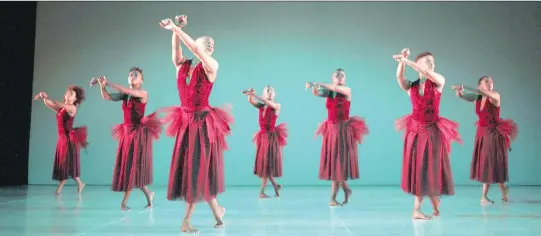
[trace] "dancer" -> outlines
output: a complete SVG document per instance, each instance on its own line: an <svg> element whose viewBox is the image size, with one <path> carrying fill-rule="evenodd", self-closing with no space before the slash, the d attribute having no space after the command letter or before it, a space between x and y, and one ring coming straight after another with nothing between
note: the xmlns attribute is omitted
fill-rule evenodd
<svg viewBox="0 0 541 236"><path fill-rule="evenodd" d="M420 53L413 62L407 58L410 53L408 49L403 49L400 55L392 56L399 62L396 75L399 86L410 96L413 112L396 121L397 130L403 130L405 140L403 152L402 180L401 187L403 191L415 196L414 208L412 218L428 220L433 218L422 213L421 207L424 196L428 196L431 200L434 212L432 216L439 216L440 196L445 195L454 195L454 188L449 157L452 141L462 142L458 130L458 123L439 116L439 109L441 96L445 83L445 77L435 72L434 56L429 52ZM407 65L419 73L419 79L413 82L407 80L404 75L405 65Z"/></svg>
<svg viewBox="0 0 541 236"><path fill-rule="evenodd" d="M181 231L195 234L199 231L191 225L191 218L197 202L206 201L209 205L216 221L215 228L220 228L225 226L223 219L226 210L218 204L216 197L225 191L223 153L227 149L226 136L230 134L229 124L233 122L233 118L229 112L223 109L211 107L209 103L209 99L218 71L218 63L212 56L214 49L214 40L208 36L201 37L194 41L189 35L184 32L183 28L187 23L187 16L176 16L177 25L170 19L165 19L159 23L162 28L172 31L172 58L177 74L177 86L181 102L181 106L172 107L165 110L168 114L165 118L165 122L171 122L166 133L176 138L171 164L167 198L171 201L177 200L186 201L186 212L182 222ZM185 58L180 47L180 41L201 61L196 63Z"/></svg>
<svg viewBox="0 0 541 236"><path fill-rule="evenodd" d="M112 191L117 192L124 192L124 196L121 204L121 210L126 211L130 209L127 205L131 192L133 188L140 188L145 195L147 200L146 208L151 208L153 202L154 192L151 192L147 186L153 183L153 148L152 141L159 138L162 128L156 113L153 113L145 117L145 110L148 100L148 92L141 88L144 80L143 75L143 70L138 67L134 67L129 70L128 78L129 88L109 82L105 76L102 76L97 79L93 79L91 83L99 83L102 98L109 101L122 101L122 108L124 115L124 123L115 126L112 130L113 136L119 140L112 183ZM111 95L106 89L107 86L119 92Z"/></svg>
<svg viewBox="0 0 541 236"><path fill-rule="evenodd" d="M332 181L330 206L347 205L352 192L347 183L348 179L359 179L358 150L358 144L362 143L363 137L369 133L368 129L363 118L349 115L352 92L350 88L345 86L346 78L345 72L341 69L337 69L332 75L332 84L316 82L306 82L305 88L312 88L313 95L326 98L326 105L328 112L328 116L327 120L320 124L315 135L321 135L323 139L320 162L319 179ZM341 203L337 202L336 198L340 187L342 187L346 199Z"/></svg>
<svg viewBox="0 0 541 236"><path fill-rule="evenodd" d="M499 185L502 195L502 201L507 202L508 198L507 194L508 190L505 183L509 180L508 171L508 153L511 149L510 143L515 139L518 133L518 129L516 124L512 119L500 119L500 109L501 99L500 94L493 89L494 84L492 78L488 76L483 76L478 81L478 88L471 88L460 85L454 85L453 88L456 92L456 96L468 102L475 102L475 110L479 119L476 123L477 127L474 150L472 159L470 179L483 183L482 194L480 202L484 204L491 204L495 202L490 200L487 195L491 184L496 183ZM465 89L474 93L464 94Z"/></svg>
<svg viewBox="0 0 541 236"><path fill-rule="evenodd" d="M277 126L275 125L282 106L274 100L275 94L274 88L270 86L266 86L263 90L263 97L257 96L253 88L242 92L248 96L248 102L259 110L259 120L260 130L254 136L253 142L255 143L257 149L256 154L256 158L254 168L254 174L262 179L262 183L259 198L270 198L265 193L265 188L268 180L270 180L274 188L276 197L279 197L282 186L275 181L275 178L282 177L282 149L287 143L287 127L284 122Z"/></svg>
<svg viewBox="0 0 541 236"><path fill-rule="evenodd" d="M84 126L73 128L73 122L78 110L78 106L84 101L85 97L84 91L81 87L75 86L68 86L64 98L64 102L50 100L45 92L41 92L34 97L34 100L43 99L45 105L56 113L58 137L52 176L53 180L59 181L59 185L56 191L56 195L60 195L67 178L73 178L77 185L77 192L79 196L86 184L79 179L81 174L80 159L80 148L86 148L88 144L87 139L87 128Z"/></svg>

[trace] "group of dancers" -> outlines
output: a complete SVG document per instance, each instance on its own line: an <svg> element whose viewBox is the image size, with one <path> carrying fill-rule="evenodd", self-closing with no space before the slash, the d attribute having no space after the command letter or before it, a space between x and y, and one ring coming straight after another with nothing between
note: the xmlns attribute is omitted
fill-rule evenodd
<svg viewBox="0 0 541 236"><path fill-rule="evenodd" d="M181 105L161 109L147 116L144 115L149 93L142 88L144 78L142 69L135 67L129 70L127 87L110 82L105 76L93 78L90 85L99 85L101 95L104 100L121 102L125 121L113 128L113 136L119 140L112 184L112 191L125 193L120 208L128 211L127 201L133 188L140 188L147 198L147 207L152 207L154 194L147 186L153 182L152 143L160 137L163 125L167 124L165 134L176 139L171 162L167 195L168 201L181 200L187 202L185 215L182 221L181 231L192 233L199 231L191 225L191 217L197 202L207 202L212 210L218 228L224 227L225 208L218 203L217 196L225 191L223 154L227 148L226 137L231 133L230 126L234 120L229 109L209 106L209 97L218 74L219 64L212 56L214 49L214 39L206 35L195 40L186 33L187 17L183 15L159 22L162 28L172 31L172 60L177 72L177 84ZM400 88L409 95L413 109L412 113L399 119L396 124L398 129L404 131L403 163L401 188L405 192L415 196L413 218L427 220L439 215L440 195L454 195L454 186L449 158L452 141L461 142L457 123L439 115L440 98L447 80L435 70L434 56L430 52L421 53L413 60L409 60L410 50L404 49L400 54L392 56L398 63L396 76ZM359 178L358 146L369 131L363 118L349 115L352 89L346 85L346 72L339 68L332 75L332 83L306 82L305 87L311 89L314 96L325 98L329 117L317 128L316 134L323 136L320 162L319 179L332 182L330 206L346 205L352 193L346 181ZM477 89L457 84L452 87L458 97L469 102L474 102L479 119L472 161L470 178L483 183L481 203L494 203L487 196L490 184L498 183L502 192L502 200L507 202L508 154L510 142L516 138L518 126L511 120L500 119L500 96L493 88L492 77L484 76L479 79ZM254 136L253 142L257 145L254 172L262 181L259 198L268 198L264 191L268 180L272 183L276 196L280 196L281 185L274 180L282 176L282 149L287 143L287 128L285 123L275 125L282 106L275 99L275 89L267 85L259 97L252 88L241 92L248 97L248 102L259 110L259 121L260 129ZM78 86L68 86L63 101L52 101L44 91L36 95L35 100L42 99L46 105L57 113L58 138L52 178L60 182L56 193L61 194L65 181L70 177L76 181L79 195L85 186L80 177L80 149L87 147L87 127L72 127L79 106L85 99L85 90ZM424 196L431 200L434 212L431 217L422 213L421 206ZM412 82L404 77L406 65L418 72L419 78ZM182 53L181 42L194 54L198 62L186 58ZM341 187L346 198L340 204L336 198ZM118 93L108 93L107 88L113 89ZM159 113L165 114L161 119Z"/></svg>

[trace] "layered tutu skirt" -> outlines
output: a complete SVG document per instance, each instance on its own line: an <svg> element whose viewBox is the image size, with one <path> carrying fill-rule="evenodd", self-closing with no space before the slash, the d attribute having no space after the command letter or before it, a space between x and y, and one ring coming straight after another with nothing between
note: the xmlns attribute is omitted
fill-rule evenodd
<svg viewBox="0 0 541 236"><path fill-rule="evenodd" d="M282 149L287 143L288 132L287 132L287 124L283 123L274 128L274 129L269 131L261 130L254 134L253 142L256 146L256 158L254 168L254 174L261 178L272 177L282 177Z"/></svg>
<svg viewBox="0 0 541 236"><path fill-rule="evenodd" d="M69 133L59 135L56 147L55 158L53 167L52 180L63 181L69 178L76 178L80 177L81 172L80 161L80 148L86 148L88 144L87 139L87 126L83 126L72 129Z"/></svg>

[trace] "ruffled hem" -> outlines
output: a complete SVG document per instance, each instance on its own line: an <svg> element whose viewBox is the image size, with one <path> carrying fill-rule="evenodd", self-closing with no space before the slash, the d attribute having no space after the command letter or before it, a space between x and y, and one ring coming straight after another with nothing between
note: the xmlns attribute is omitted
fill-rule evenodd
<svg viewBox="0 0 541 236"><path fill-rule="evenodd" d="M495 127L500 134L504 136L505 140L505 144L507 149L511 149L511 142L515 140L517 138L518 134L518 125L511 119L500 119L500 120L496 125ZM478 121L474 124L479 127L479 125Z"/></svg>
<svg viewBox="0 0 541 236"><path fill-rule="evenodd" d="M152 139L156 140L160 137L163 127L162 121L158 118L158 114L155 112L151 114L142 118L140 126L137 127L138 130L142 130L144 129L148 132L147 135ZM126 135L128 135L128 133L124 131L124 127L134 127L137 125L131 124L119 124L114 126L112 130L112 136L119 140Z"/></svg>
<svg viewBox="0 0 541 236"><path fill-rule="evenodd" d="M459 131L459 124L453 121L446 118L440 117L440 119L434 123L442 134L442 138L446 146L449 151L451 150L451 145L453 141L458 143L463 144ZM412 132L418 132L420 128L417 124L424 124L428 125L432 122L421 122L414 120L411 113L400 118L395 121L395 127L397 131L404 131L404 138L406 137L407 133Z"/></svg>
<svg viewBox="0 0 541 236"><path fill-rule="evenodd" d="M274 133L276 136L278 141L278 145L279 147L283 147L288 144L287 143L288 132L287 125L286 123L282 123L277 126L276 126L274 130L270 131L259 130L259 131L254 134L252 142L256 145L262 141L262 139L267 139L267 133Z"/></svg>
<svg viewBox="0 0 541 236"><path fill-rule="evenodd" d="M162 123L169 124L166 130L166 135L172 137L176 137L182 129L184 129L190 124L203 122L197 118L195 114L201 112L207 111L208 113L204 119L206 123L208 135L210 142L214 143L222 138L231 134L230 124L231 126L234 122L234 118L231 111L232 107L229 105L225 105L221 107L212 107L207 110L192 112L187 112L182 106L174 106L160 109L160 111L166 113L165 117L162 119Z"/></svg>
<svg viewBox="0 0 541 236"><path fill-rule="evenodd" d="M347 125L347 137L352 140L356 142L357 144L361 144L363 140L364 136L369 135L369 130L364 119L358 116L354 116L349 118L349 120L345 121ZM338 134L340 125L332 122L333 121L325 121L320 123L316 131L315 135L316 137L320 135L324 137L332 134L336 135Z"/></svg>

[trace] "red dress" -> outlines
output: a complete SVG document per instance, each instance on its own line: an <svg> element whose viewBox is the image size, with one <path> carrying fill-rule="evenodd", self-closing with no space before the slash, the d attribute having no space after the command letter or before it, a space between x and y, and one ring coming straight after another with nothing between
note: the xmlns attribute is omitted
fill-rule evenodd
<svg viewBox="0 0 541 236"><path fill-rule="evenodd" d="M358 149L358 144L362 143L363 137L369 133L368 127L366 125L364 119L356 116L350 117L349 114L351 102L347 100L345 96L338 93L334 97L332 93L328 93L326 100L326 105L328 112L328 116L327 120L320 124L315 135L322 135L323 141L320 162L319 179L323 180L342 181L359 178Z"/></svg>
<svg viewBox="0 0 541 236"><path fill-rule="evenodd" d="M454 185L449 157L452 140L461 143L460 136L458 132L458 123L439 116L439 109L441 94L437 89L436 84L428 79L425 83L424 96L419 93L420 80L418 80L412 83L410 90L410 97L413 110L412 114L404 116L395 123L398 130L404 130L404 135L405 141L403 151L402 182L400 187L406 192L418 196L431 196L454 195Z"/></svg>
<svg viewBox="0 0 541 236"><path fill-rule="evenodd" d="M488 98L485 102L483 109L481 109L482 97L483 96L479 95L476 104L476 112L479 118L478 122L476 122L477 128L475 143L471 166L471 171L470 178L483 183L504 183L509 180L508 171L508 151L510 148L510 142L516 138L518 131L517 125L513 120L507 119L500 119L500 108L491 103Z"/></svg>
<svg viewBox="0 0 541 236"><path fill-rule="evenodd" d="M254 174L262 178L269 177L282 177L282 149L287 143L287 127L285 123L281 123L280 125L276 126L277 115L274 109L271 108L260 103L257 107L259 111L259 121L260 129L254 136L253 142L255 143L257 149L256 154L256 158L254 168Z"/></svg>
<svg viewBox="0 0 541 236"><path fill-rule="evenodd" d="M80 147L84 148L88 145L87 140L87 130L86 126L73 128L74 117L70 116L65 109L62 109L56 113L57 123L57 130L58 137L52 176L52 180L63 181L69 178L76 178L80 177Z"/></svg>
<svg viewBox="0 0 541 236"><path fill-rule="evenodd" d="M112 183L112 191L119 192L129 191L133 188L140 188L153 183L153 164L152 141L159 138L162 128L160 121L155 112L144 118L146 103L141 103L140 98L124 95L122 101L122 107L124 115L124 123L115 126L112 131L114 137L119 140Z"/></svg>
<svg viewBox="0 0 541 236"><path fill-rule="evenodd" d="M170 169L167 198L172 201L178 199L192 203L211 200L221 193L225 191L223 154L227 147L226 138L230 133L229 125L234 121L230 112L219 108L214 108L209 105L209 99L213 86L205 74L202 63L197 64L193 70L189 83L186 82L192 61L188 59L181 67L177 75L177 85L181 102L181 106L166 108L167 116L163 119L170 124L166 131L167 135L176 137Z"/></svg>

